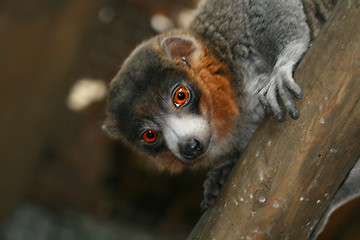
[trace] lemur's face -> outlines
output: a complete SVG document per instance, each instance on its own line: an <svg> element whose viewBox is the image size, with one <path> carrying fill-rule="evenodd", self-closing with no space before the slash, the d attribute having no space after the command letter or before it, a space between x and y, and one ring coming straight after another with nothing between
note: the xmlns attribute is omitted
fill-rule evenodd
<svg viewBox="0 0 360 240"><path fill-rule="evenodd" d="M173 37L160 37L145 43L134 51L124 64L118 74L111 83L109 95L108 110L108 118L104 128L112 135L120 139L153 158L159 168L177 172L187 166L192 168L211 165L220 157L233 149L231 144L236 125L236 121L239 115L233 86L231 84L227 70L210 56L206 55L205 51L195 40L177 36Z"/></svg>

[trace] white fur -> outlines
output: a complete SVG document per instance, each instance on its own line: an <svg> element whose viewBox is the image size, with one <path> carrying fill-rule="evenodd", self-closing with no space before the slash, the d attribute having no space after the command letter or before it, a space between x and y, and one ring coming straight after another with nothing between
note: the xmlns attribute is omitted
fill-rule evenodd
<svg viewBox="0 0 360 240"><path fill-rule="evenodd" d="M188 114L189 115L176 116L170 115L165 119L165 123L163 127L163 132L166 144L171 151L175 155L181 159L183 158L180 153L179 146L180 144L185 142L190 139L195 138L201 141L204 145L204 147L208 147L210 141L211 135L211 128L209 122L204 118L200 116Z"/></svg>

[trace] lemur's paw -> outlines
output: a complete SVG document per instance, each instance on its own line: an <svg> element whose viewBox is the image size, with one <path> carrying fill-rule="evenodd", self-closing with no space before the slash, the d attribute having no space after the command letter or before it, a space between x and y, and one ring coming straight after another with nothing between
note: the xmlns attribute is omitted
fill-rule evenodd
<svg viewBox="0 0 360 240"><path fill-rule="evenodd" d="M302 98L302 91L300 87L296 84L292 76L292 69L281 69L275 70L268 84L264 86L258 94L258 98L265 108L265 111L269 111L269 108L274 116L278 121L285 121L285 114L278 102L276 97L279 97L282 101L291 118L294 119L299 119L300 113L295 104L292 98L292 94L297 98Z"/></svg>
<svg viewBox="0 0 360 240"><path fill-rule="evenodd" d="M209 208L213 207L215 203L216 198L219 196L221 189L230 173L234 165L233 163L229 162L226 163L208 172L207 177L207 178L204 183L204 199L201 204L201 208L202 212L206 211Z"/></svg>

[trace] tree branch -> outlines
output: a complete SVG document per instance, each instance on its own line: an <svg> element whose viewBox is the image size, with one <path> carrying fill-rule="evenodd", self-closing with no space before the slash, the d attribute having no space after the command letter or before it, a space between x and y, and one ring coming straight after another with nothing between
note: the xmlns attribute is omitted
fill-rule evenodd
<svg viewBox="0 0 360 240"><path fill-rule="evenodd" d="M259 128L232 173L217 200L215 207L205 212L187 240L199 239L307 239L313 230L337 190L360 154L360 0L339 1L332 18L328 21L318 38L306 55L295 73L295 78L302 87L306 97L297 103L301 111L301 118L296 121L288 120L284 123L279 123L272 119L267 119Z"/></svg>

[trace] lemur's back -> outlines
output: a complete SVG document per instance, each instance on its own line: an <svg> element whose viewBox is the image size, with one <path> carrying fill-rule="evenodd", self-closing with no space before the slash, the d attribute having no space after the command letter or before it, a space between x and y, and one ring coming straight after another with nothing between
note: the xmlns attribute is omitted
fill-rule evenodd
<svg viewBox="0 0 360 240"><path fill-rule="evenodd" d="M324 23L325 23L336 4L337 0L274 0L270 1L256 0L224 0L220 1L214 0L204 0L201 4L195 17L189 27L189 29L199 34L215 48L220 57L236 61L248 58L250 51L258 52L264 56L270 65L273 65L279 53L282 49L273 49L274 45L274 38L277 41L284 41L283 45L297 37L300 30L306 34L306 29L302 28L299 22L307 23L312 38L316 37ZM286 31L286 35L282 34Z"/></svg>
<svg viewBox="0 0 360 240"><path fill-rule="evenodd" d="M256 0L225 0L221 1L213 0L202 1L198 13L190 25L189 29L202 37L205 42L211 47L220 58L228 63L234 74L237 79L242 78L244 73L244 69L248 69L247 65L254 65L252 61L257 64L258 69L255 71L271 71L280 53L287 44L296 40L301 36L310 36L302 4L300 0L274 0L270 1ZM307 42L310 40L305 37L303 40Z"/></svg>

